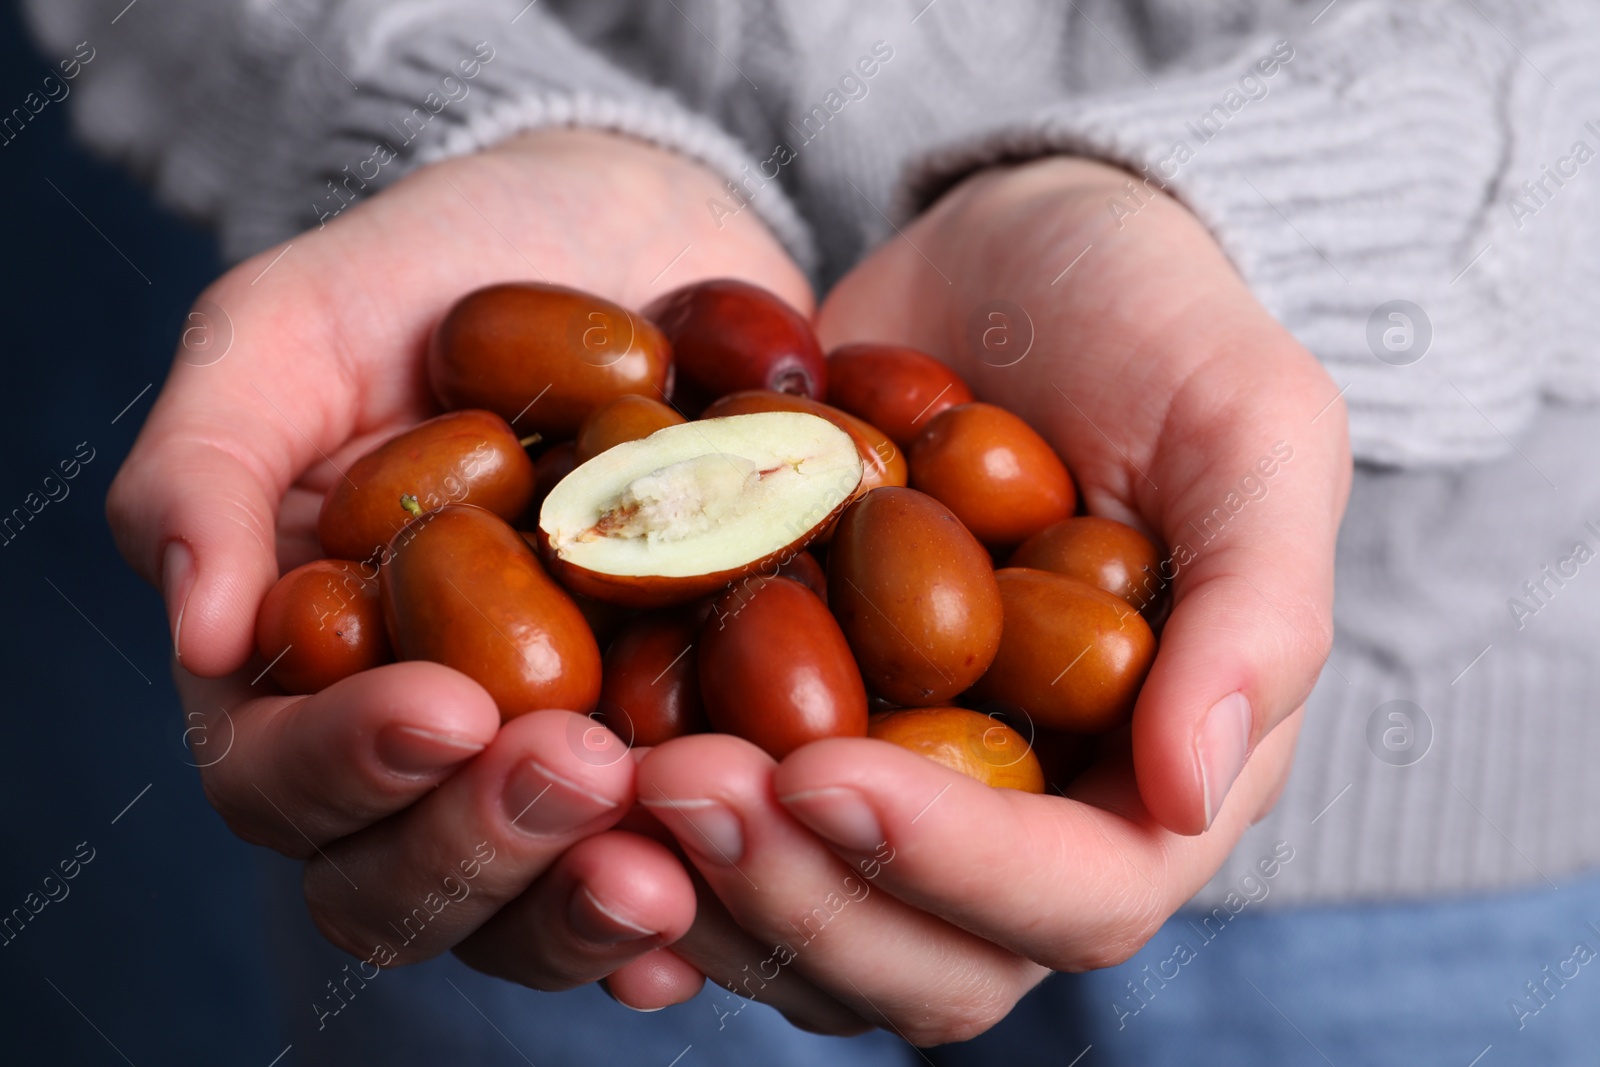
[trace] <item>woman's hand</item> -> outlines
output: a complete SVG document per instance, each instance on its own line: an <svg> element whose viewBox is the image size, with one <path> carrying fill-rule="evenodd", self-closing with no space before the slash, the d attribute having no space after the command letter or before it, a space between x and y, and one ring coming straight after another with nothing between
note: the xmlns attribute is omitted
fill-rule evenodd
<svg viewBox="0 0 1600 1067"><path fill-rule="evenodd" d="M1167 548L1173 606L1130 730L1106 743L1100 761L1057 797L996 791L875 740L836 740L805 747L779 765L734 737L689 737L658 747L641 763L637 795L670 828L729 914L765 952L701 966L711 977L819 1025L816 1008L792 1011L796 990L834 1000L843 1032L871 1019L922 1045L963 1039L994 1025L1048 971L1104 967L1128 958L1217 870L1247 827L1275 801L1291 764L1297 714L1330 648L1333 551L1351 468L1339 392L1316 363L1253 298L1209 233L1180 205L1157 192L1133 218L1115 219L1106 206L1129 176L1095 162L1055 159L982 173L963 183L843 280L824 305L819 325L826 343L873 340L911 344L953 363L981 397L1024 415L1067 460L1091 511L1139 526ZM675 951L694 957L699 944L693 931Z"/></svg>
<svg viewBox="0 0 1600 1067"><path fill-rule="evenodd" d="M464 676L431 663L401 663L355 676L309 698L278 695L252 656L255 611L280 571L320 555L313 530L322 495L343 469L379 440L437 412L422 369L427 335L452 302L470 289L505 280L545 280L592 290L631 308L696 277L734 275L767 287L809 312L808 282L751 212L720 228L704 204L722 193L720 178L685 158L607 134L557 130L525 135L491 150L422 169L329 223L237 266L206 291L163 393L110 492L107 512L123 554L166 598L189 739L209 798L237 834L305 861L310 910L329 939L375 965L419 959L456 947L477 967L545 989L590 981L678 936L694 915L694 889L677 859L655 841L612 828L632 806L634 758L596 724L561 710L528 715L502 728L488 693Z"/></svg>

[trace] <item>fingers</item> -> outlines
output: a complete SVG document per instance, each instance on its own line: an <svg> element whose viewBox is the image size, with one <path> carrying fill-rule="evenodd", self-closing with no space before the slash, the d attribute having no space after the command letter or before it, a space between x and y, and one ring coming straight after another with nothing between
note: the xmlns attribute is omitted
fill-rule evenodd
<svg viewBox="0 0 1600 1067"><path fill-rule="evenodd" d="M159 405L153 418L167 435L147 445L142 437L107 494L107 517L124 557L164 594L175 654L187 669L204 676L216 676L238 669L252 652L252 624L258 603L277 576L275 549L276 486L256 467L243 461L223 445L174 428L175 418Z"/></svg>
<svg viewBox="0 0 1600 1067"><path fill-rule="evenodd" d="M882 1019L915 1043L928 1044L969 1037L997 1021L1045 972L1034 964L875 889L874 876L893 863L894 850L873 840L847 864L774 801L771 789L772 760L753 746L732 736L686 738L658 747L640 764L640 798L675 835L708 884L742 928L769 950L761 961L735 978L739 991L764 1000L764 986L790 972L798 974L866 1019Z"/></svg>
<svg viewBox="0 0 1600 1067"><path fill-rule="evenodd" d="M1224 419L1192 410L1218 403L1219 382L1204 386L1210 400L1195 395L1198 385L1179 391L1169 419L1197 429L1187 442L1163 441L1149 474L1160 485L1175 487L1149 508L1166 539L1175 596L1158 655L1139 698L1133 725L1135 764L1144 798L1156 820L1178 833L1199 833L1211 823L1254 745L1306 700L1332 649L1333 549L1348 487L1348 452L1340 420L1313 421L1335 390L1317 368L1306 368L1243 397L1222 386ZM1299 349L1273 326L1261 342Z"/></svg>
<svg viewBox="0 0 1600 1067"><path fill-rule="evenodd" d="M1286 788L1293 765L1292 759L1287 761L1278 769L1273 782L1251 819L1252 825L1261 822L1277 806ZM1285 743L1293 750L1296 746L1303 721L1304 711L1303 706L1282 722L1275 730L1275 734L1283 735Z"/></svg>
<svg viewBox="0 0 1600 1067"><path fill-rule="evenodd" d="M304 883L308 907L325 937L356 955L367 956L379 945L388 946L393 956L378 963L405 963L427 958L455 945L526 889L572 845L617 823L633 800L634 763L621 741L585 717L564 711L543 711L522 716L503 725L487 749L401 814L317 850L307 862Z"/></svg>
<svg viewBox="0 0 1600 1067"><path fill-rule="evenodd" d="M689 929L695 915L695 889L678 859L665 847L639 835L613 830L590 837L572 846L534 886L510 903L454 949L457 955L477 970L541 990L560 990L599 980L677 940ZM632 972L623 983L623 992L642 1001L630 1006L651 1007L674 1003L690 981L696 991L704 980L698 973L686 980L687 965L660 960Z"/></svg>
<svg viewBox="0 0 1600 1067"><path fill-rule="evenodd" d="M718 988L713 1005L723 1026L751 1000L775 1009L796 1026L811 1032L849 1036L871 1028L858 1014L790 968L776 966L774 947L758 941L733 918L703 877L696 877L697 912L689 932L671 947L672 954L707 977Z"/></svg>
<svg viewBox="0 0 1600 1067"><path fill-rule="evenodd" d="M255 697L247 678L200 679L176 667L179 688L189 711L187 739L210 801L238 836L298 858L401 810L431 791L450 771L486 748L499 728L499 713L487 693L464 675L430 662L390 664L346 679L310 697Z"/></svg>
<svg viewBox="0 0 1600 1067"><path fill-rule="evenodd" d="M1275 783L1277 769L1289 761L1288 733L1267 738L1209 834L1182 838L1153 826L1141 806L1124 757L1104 760L1072 786L1071 798L992 789L912 754L867 740L828 740L797 751L777 768L771 785L785 807L853 863L875 855L885 840L893 858L880 863L874 884L893 896L1051 968L1074 971L1113 965L1129 957L1207 880L1234 845Z"/></svg>
<svg viewBox="0 0 1600 1067"><path fill-rule="evenodd" d="M274 541L278 502L299 473L333 453L347 434L355 405L354 388L337 366L323 302L314 288L293 282L294 274L269 275L259 289L245 283L271 262L271 252L238 267L201 297L166 385L107 496L107 518L124 557L164 594L176 653L188 671L216 677L238 669L250 655L253 617L262 595L278 575ZM187 342L201 321L215 351L196 352Z"/></svg>
<svg viewBox="0 0 1600 1067"><path fill-rule="evenodd" d="M603 983L609 994L620 1003L641 1012L651 1012L692 1000L704 987L706 979L700 970L687 962L669 948L661 948L649 952L619 967Z"/></svg>

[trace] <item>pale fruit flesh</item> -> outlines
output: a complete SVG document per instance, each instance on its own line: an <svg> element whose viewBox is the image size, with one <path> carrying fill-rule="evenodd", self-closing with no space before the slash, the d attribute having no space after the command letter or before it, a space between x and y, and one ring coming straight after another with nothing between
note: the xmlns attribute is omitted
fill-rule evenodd
<svg viewBox="0 0 1600 1067"><path fill-rule="evenodd" d="M851 497L863 474L854 440L827 420L799 412L769 412L710 419L665 428L645 438L617 445L572 471L548 496L539 515L542 538L558 563L596 575L633 579L684 578L715 574L754 564L806 540Z"/></svg>

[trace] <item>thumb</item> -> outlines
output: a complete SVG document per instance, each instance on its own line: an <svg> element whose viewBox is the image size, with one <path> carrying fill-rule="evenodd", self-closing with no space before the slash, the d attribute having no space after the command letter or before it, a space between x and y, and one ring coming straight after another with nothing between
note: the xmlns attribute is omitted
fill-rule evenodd
<svg viewBox="0 0 1600 1067"><path fill-rule="evenodd" d="M176 657L191 673L212 678L240 669L253 650L255 614L262 597L278 576L276 536L278 504L296 476L333 450L344 431L334 413L340 388L297 389L293 367L268 368L252 358L251 346L243 336L230 354L202 366L179 358L141 433L107 493L107 519L124 559L164 594ZM274 351L325 348L307 317L284 314L282 306L263 307L258 296L254 305L241 297L232 309L234 323L271 322Z"/></svg>
<svg viewBox="0 0 1600 1067"><path fill-rule="evenodd" d="M124 559L164 594L176 657L188 671L205 677L225 675L241 667L252 651L255 610L277 576L275 532L278 479L264 471L259 459L240 452L239 441L204 432L182 413L182 403L158 406L107 495L106 515Z"/></svg>
<svg viewBox="0 0 1600 1067"><path fill-rule="evenodd" d="M1158 654L1136 705L1132 730L1135 769L1142 799L1153 816L1174 833L1196 834L1210 828L1251 753L1263 737L1304 703L1331 649L1334 545L1348 484L1348 459L1339 434L1270 445L1263 457L1230 449L1235 460L1228 478L1197 477L1163 526L1172 555L1163 566L1169 578L1176 569L1173 610L1163 630ZM1230 470L1228 462L1211 461L1214 471Z"/></svg>

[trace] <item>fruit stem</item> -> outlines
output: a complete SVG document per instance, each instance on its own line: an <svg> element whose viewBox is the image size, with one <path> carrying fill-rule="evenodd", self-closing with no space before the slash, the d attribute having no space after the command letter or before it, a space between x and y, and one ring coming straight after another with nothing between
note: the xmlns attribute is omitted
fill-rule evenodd
<svg viewBox="0 0 1600 1067"><path fill-rule="evenodd" d="M541 442L544 439L540 433L535 432L519 440L519 445L526 448Z"/></svg>
<svg viewBox="0 0 1600 1067"><path fill-rule="evenodd" d="M418 517L423 513L416 497L410 494L402 494L400 498L400 503L401 507L414 517Z"/></svg>

